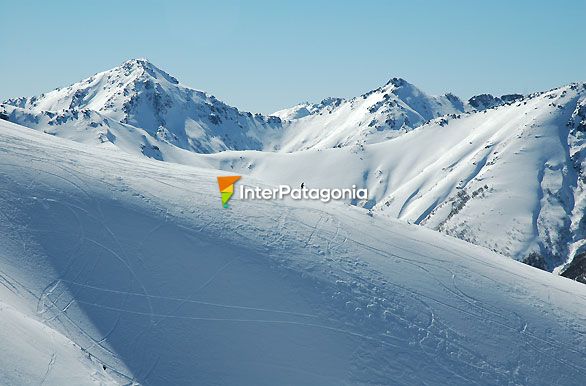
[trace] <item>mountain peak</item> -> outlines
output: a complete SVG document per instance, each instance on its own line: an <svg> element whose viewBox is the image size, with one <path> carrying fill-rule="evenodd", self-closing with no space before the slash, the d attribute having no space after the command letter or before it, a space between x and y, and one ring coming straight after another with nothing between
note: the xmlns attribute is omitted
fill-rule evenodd
<svg viewBox="0 0 586 386"><path fill-rule="evenodd" d="M179 83L177 79L161 69L145 58L134 58L126 61L119 66L110 71L115 72L119 71L123 72L125 76L130 76L134 74L138 77L142 75L146 74L151 77L157 79L164 79L173 84L177 84Z"/></svg>
<svg viewBox="0 0 586 386"><path fill-rule="evenodd" d="M424 94L420 89L411 83L406 80L402 78L392 77L382 88L382 90L390 92L396 95L402 99L412 97L418 97Z"/></svg>
<svg viewBox="0 0 586 386"><path fill-rule="evenodd" d="M133 58L126 61L122 64L135 64L150 65L154 65L145 57L140 57L136 58Z"/></svg>
<svg viewBox="0 0 586 386"><path fill-rule="evenodd" d="M392 85L396 87L403 87L409 85L413 86L409 83L409 82L402 78L393 77L384 85L387 86Z"/></svg>

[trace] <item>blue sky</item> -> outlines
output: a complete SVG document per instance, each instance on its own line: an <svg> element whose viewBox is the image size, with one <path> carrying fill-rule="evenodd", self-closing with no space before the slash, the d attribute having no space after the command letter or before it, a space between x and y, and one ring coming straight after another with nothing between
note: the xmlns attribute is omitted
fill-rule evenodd
<svg viewBox="0 0 586 386"><path fill-rule="evenodd" d="M318 101L328 96L354 96L379 86L393 76L402 77L429 93L438 94L450 91L464 98L483 92L498 94L513 92L527 93L586 79L586 51L583 44L586 0L562 1L448 1L210 1L100 1L28 1L4 3L2 9L0 56L0 98L37 94L72 83L97 72L111 68L130 58L145 57L186 84L211 93L230 104L248 111L268 113L306 100Z"/></svg>

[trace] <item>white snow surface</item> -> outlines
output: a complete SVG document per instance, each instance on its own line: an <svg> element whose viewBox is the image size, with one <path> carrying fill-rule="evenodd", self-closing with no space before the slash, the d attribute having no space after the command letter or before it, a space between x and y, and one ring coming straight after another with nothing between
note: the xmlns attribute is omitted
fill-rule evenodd
<svg viewBox="0 0 586 386"><path fill-rule="evenodd" d="M463 102L453 95L429 96L403 79L393 78L385 86L351 99L329 98L317 104L306 103L277 112L274 117L242 113L206 93L188 88L146 60L136 59L67 87L35 97L12 99L0 107L9 120L58 137L155 159L249 175L274 184L285 183L297 186L303 182L312 187L348 187L353 184L370 189L370 201L353 203L386 215L429 227L522 261L538 254L540 268L558 272L577 255L586 251L586 197L584 193L586 154L584 147L586 93L584 84L573 84L520 99L514 95L497 98L484 94Z"/></svg>
<svg viewBox="0 0 586 386"><path fill-rule="evenodd" d="M359 145L320 150L314 149L290 153L247 151L200 155L176 153L167 156L169 161L222 169L231 172L253 176L275 184L306 185L314 188L359 186L368 188L370 201L353 203L368 208L381 215L397 218L428 227L485 247L519 260L526 260L533 252L543 256L543 269L554 270L585 250L585 198L583 185L586 181L586 152L584 148L586 88L584 84L572 84L485 111L440 117L394 139L370 145Z"/></svg>
<svg viewBox="0 0 586 386"><path fill-rule="evenodd" d="M0 281L3 285L0 289L0 341L2 345L2 353L0 357L0 385L32 385L36 384L55 385L78 384L113 385L120 384L122 379L115 374L113 376L104 370L101 363L82 351L80 347L60 333L44 324L34 315L26 315L35 310L29 309L35 303L30 299L26 299L29 294L23 294L28 290L3 272L0 275ZM14 305L23 308L25 313L20 312Z"/></svg>
<svg viewBox="0 0 586 386"><path fill-rule="evenodd" d="M0 120L0 302L1 381L12 384L88 384L94 382L142 383L146 385L231 384L252 385L439 384L550 384L581 385L586 374L586 286L524 265L488 250L442 234L384 216L384 210L369 216L365 209L340 203L253 201L232 200L230 210L221 207L216 177L227 172L155 161L114 150L79 144ZM271 182L245 175L239 183L265 186ZM15 329L34 344L15 341ZM321 152L307 153L319 158Z"/></svg>

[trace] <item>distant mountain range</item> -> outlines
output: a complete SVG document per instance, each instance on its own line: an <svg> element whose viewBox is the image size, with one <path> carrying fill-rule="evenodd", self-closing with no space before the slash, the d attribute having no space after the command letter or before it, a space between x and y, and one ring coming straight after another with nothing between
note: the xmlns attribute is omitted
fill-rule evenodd
<svg viewBox="0 0 586 386"><path fill-rule="evenodd" d="M243 112L204 92L187 87L146 60L136 59L67 87L33 97L10 99L0 105L0 116L9 121L60 137L164 161L216 168L254 176L272 183L305 183L312 186L336 186L354 184L370 188L370 201L350 203L367 208L375 215L399 218L443 232L544 269L586 281L586 171L586 83L577 83L526 96L514 94L495 97L485 93L464 101L453 95L429 96L403 79L393 78L383 86L352 99L329 98L317 103L303 103L268 116Z"/></svg>
<svg viewBox="0 0 586 386"><path fill-rule="evenodd" d="M30 127L46 129L49 133L87 143L111 143L118 147L126 147L117 136L121 130L135 132L132 143L163 142L197 153L212 153L227 150L241 150L294 151L314 148L318 149L376 142L395 137L440 116L493 107L523 97L518 95L495 98L489 95L474 96L468 103L451 94L438 97L427 95L403 79L393 78L384 86L352 99L329 98L317 104L302 104L275 113L271 116L243 112L220 101L212 95L184 86L175 78L144 59L133 59L109 71L102 72L74 84L38 96L17 98L4 101L4 113L9 115L11 120ZM147 150L147 156L154 155Z"/></svg>

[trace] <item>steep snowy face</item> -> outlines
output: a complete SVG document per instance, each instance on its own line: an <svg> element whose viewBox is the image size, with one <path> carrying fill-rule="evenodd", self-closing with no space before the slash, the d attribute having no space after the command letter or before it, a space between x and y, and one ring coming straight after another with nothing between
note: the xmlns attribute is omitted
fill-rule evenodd
<svg viewBox="0 0 586 386"><path fill-rule="evenodd" d="M416 159L408 155L401 162L413 162L415 173L409 171L376 207L383 212L418 223L487 247L544 269L552 270L572 258L574 252L571 246L575 238L584 239L577 232L584 215L583 209L576 211L576 201L580 193L578 183L583 174L572 161L570 122L577 107L582 104L586 94L583 84L573 84L508 105L449 121L441 127L429 125L396 143L408 147L417 143L423 145Z"/></svg>
<svg viewBox="0 0 586 386"><path fill-rule="evenodd" d="M481 111L439 117L397 138L371 145L281 154L228 153L204 158L218 167L258 176L272 181L296 185L302 182L314 187L344 187L354 185L369 188L369 201L353 203L370 208L376 213L423 225L491 249L547 270L553 270L584 249L585 236L584 157L584 123L586 90L584 84L574 84L531 96L512 103Z"/></svg>
<svg viewBox="0 0 586 386"><path fill-rule="evenodd" d="M55 111L75 109L88 109L111 113L113 118L125 119L124 109L125 105L137 90L137 86L141 83L155 84L155 82L161 84L161 89L168 90L170 85L178 85L178 80L143 59L132 59L113 69L99 73L65 88L60 88L45 94L28 98L9 99L6 103L19 107L40 111Z"/></svg>
<svg viewBox="0 0 586 386"><path fill-rule="evenodd" d="M568 123L569 131L568 142L570 159L576 173L576 183L574 189L574 207L571 213L570 229L572 237L570 247L570 261L560 270L566 276L580 281L586 284L586 98L582 98L576 106Z"/></svg>
<svg viewBox="0 0 586 386"><path fill-rule="evenodd" d="M328 98L317 104L306 103L273 113L284 121L285 131L278 143L274 143L269 148L291 151L310 149L321 149L375 143L398 136L434 118L447 114L459 114L465 110L464 102L452 94L440 96L429 96L403 79L393 78L385 85L360 96L348 100L337 98Z"/></svg>
<svg viewBox="0 0 586 386"><path fill-rule="evenodd" d="M183 86L176 79L144 59L130 60L111 70L100 73L65 88L58 89L36 97L12 99L4 103L38 114L48 111L57 114L66 114L81 110L91 110L121 123L143 129L152 137L180 148L202 153L214 152L230 149L261 149L264 141L280 134L281 121L273 117L265 117L259 114L243 113L206 93ZM14 121L26 125L26 121Z"/></svg>
<svg viewBox="0 0 586 386"><path fill-rule="evenodd" d="M413 85L402 78L393 78L383 87L381 91L394 94L397 98L419 114L425 121L444 115L463 112L465 108L463 102L457 97L450 93L440 96L429 96Z"/></svg>

